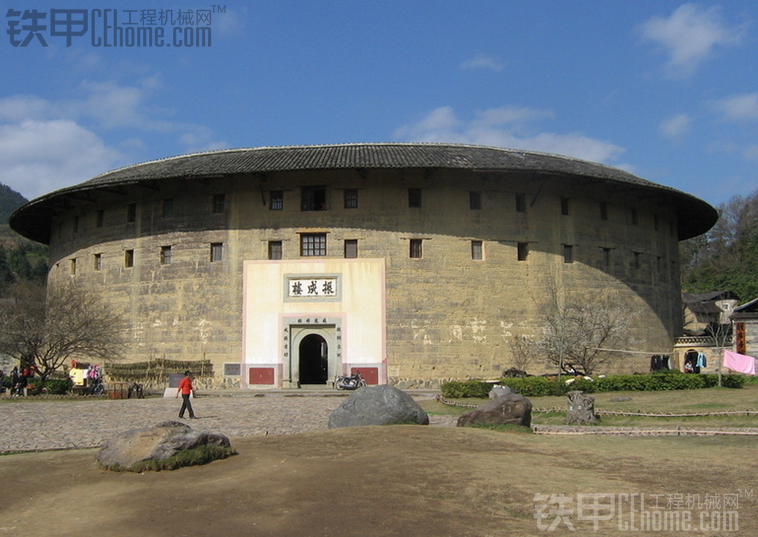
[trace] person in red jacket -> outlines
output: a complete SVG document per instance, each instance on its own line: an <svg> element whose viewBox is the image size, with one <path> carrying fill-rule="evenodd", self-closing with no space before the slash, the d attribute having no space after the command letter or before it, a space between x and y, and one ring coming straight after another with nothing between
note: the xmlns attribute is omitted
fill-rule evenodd
<svg viewBox="0 0 758 537"><path fill-rule="evenodd" d="M193 410L190 399L191 393L194 397L195 390L192 384L192 375L190 371L185 371L185 376L180 382L176 397L178 398L181 393L183 401L179 414L179 418L183 420L184 416L185 410L189 412L189 419L196 419Z"/></svg>

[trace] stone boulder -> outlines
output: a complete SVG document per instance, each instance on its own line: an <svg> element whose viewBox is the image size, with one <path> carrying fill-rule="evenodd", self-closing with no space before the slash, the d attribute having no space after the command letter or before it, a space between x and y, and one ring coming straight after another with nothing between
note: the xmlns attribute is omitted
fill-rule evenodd
<svg viewBox="0 0 758 537"><path fill-rule="evenodd" d="M591 424L596 423L598 419L594 409L594 396L585 395L582 391L571 391L567 393L568 407L565 424Z"/></svg>
<svg viewBox="0 0 758 537"><path fill-rule="evenodd" d="M345 427L377 425L410 424L429 425L429 418L427 414L413 399L410 395L392 386L386 385L362 387L354 392L331 414L328 424L329 429Z"/></svg>
<svg viewBox="0 0 758 537"><path fill-rule="evenodd" d="M106 468L117 467L127 469L140 462L167 459L182 451L205 445L230 448L229 438L224 435L212 433L201 433L182 423L174 421L167 421L150 428L132 429L109 439L99 452L97 458L98 462Z"/></svg>
<svg viewBox="0 0 758 537"><path fill-rule="evenodd" d="M488 395L490 399L494 399L502 396L509 395L514 393L513 389L509 386L499 385L495 385L490 391Z"/></svg>
<svg viewBox="0 0 758 537"><path fill-rule="evenodd" d="M532 405L530 400L524 396L519 394L509 394L495 398L460 416L457 423L457 427L464 427L474 425L497 425L512 424L530 427L531 423L531 415Z"/></svg>

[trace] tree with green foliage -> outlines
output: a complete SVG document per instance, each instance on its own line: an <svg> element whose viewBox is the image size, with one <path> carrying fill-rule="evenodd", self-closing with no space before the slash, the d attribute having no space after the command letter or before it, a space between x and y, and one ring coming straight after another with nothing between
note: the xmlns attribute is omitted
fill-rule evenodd
<svg viewBox="0 0 758 537"><path fill-rule="evenodd" d="M0 245L0 295L4 293L9 285L15 280L14 276L10 268L8 263L5 249Z"/></svg>
<svg viewBox="0 0 758 537"><path fill-rule="evenodd" d="M736 196L718 207L720 217L715 226L707 233L684 242L680 249L682 264L682 288L688 292L707 292L717 290L724 290L733 292L743 303L758 297L758 217L758 191L748 196Z"/></svg>

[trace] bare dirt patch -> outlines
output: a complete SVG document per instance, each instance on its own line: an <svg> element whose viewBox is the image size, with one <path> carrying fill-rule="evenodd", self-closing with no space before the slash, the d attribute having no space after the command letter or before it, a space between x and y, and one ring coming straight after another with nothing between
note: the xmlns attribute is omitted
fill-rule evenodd
<svg viewBox="0 0 758 537"><path fill-rule="evenodd" d="M534 498L536 493L575 496L580 493L633 494L659 495L661 504L671 495L739 494L739 532L695 531L699 535L758 535L755 438L655 438L583 437L559 438L468 429L413 426L346 428L316 433L232 439L239 455L204 466L165 472L138 474L105 472L95 465L95 450L30 453L0 457L0 482L4 491L0 519L0 534L47 535L150 536L333 536L485 536L546 535L536 527ZM620 518L600 522L596 534L591 521L568 517L577 531L571 533L564 522L551 534L628 535L619 528ZM673 531L661 535L682 535L693 532ZM694 524L699 525L698 510L694 509Z"/></svg>

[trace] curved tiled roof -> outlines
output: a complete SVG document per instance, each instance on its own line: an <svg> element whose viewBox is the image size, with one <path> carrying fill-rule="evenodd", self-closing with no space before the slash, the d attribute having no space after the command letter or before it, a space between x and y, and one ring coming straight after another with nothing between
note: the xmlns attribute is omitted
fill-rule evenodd
<svg viewBox="0 0 758 537"><path fill-rule="evenodd" d="M171 178L210 178L239 173L259 173L285 171L363 168L439 168L490 171L526 171L564 176L578 176L637 186L671 198L678 210L681 239L695 236L709 230L717 219L717 213L709 204L678 190L656 184L619 169L583 160L551 154L472 145L417 143L373 143L305 146L270 147L224 150L178 156L132 165L110 171L80 184L58 190L38 198L21 207L11 216L10 223L13 229L29 238L42 242L48 242L53 209L65 198L84 195L91 191Z"/></svg>

